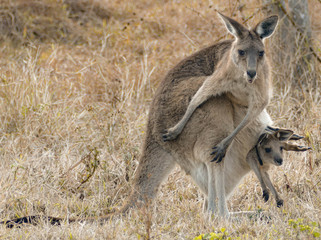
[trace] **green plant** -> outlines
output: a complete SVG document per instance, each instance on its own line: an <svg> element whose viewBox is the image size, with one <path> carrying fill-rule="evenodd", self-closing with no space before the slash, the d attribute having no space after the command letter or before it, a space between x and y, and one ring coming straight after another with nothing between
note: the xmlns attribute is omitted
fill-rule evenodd
<svg viewBox="0 0 321 240"><path fill-rule="evenodd" d="M302 233L306 235L311 235L314 237L319 238L320 236L320 227L317 222L310 222L306 223L303 218L300 218L296 219L292 219L288 220L289 228L290 226L289 231L292 232L296 232L298 236L301 232Z"/></svg>
<svg viewBox="0 0 321 240"><path fill-rule="evenodd" d="M220 231L216 232L212 232L204 234L202 234L194 238L193 240L214 240L219 239L217 240L226 239L231 239L231 237L228 237L228 233L225 228L221 228Z"/></svg>

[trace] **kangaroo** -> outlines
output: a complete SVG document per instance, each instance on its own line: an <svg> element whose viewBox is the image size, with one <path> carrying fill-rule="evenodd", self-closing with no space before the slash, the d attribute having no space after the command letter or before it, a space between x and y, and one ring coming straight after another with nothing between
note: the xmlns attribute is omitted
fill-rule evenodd
<svg viewBox="0 0 321 240"><path fill-rule="evenodd" d="M293 131L285 129L278 129L272 128L268 126L267 131L263 133L259 138L258 143L251 150L248 154L246 159L247 165L242 165L242 168L232 171L237 175L236 171L244 171L243 173L244 175L251 170L253 170L259 181L263 191L263 199L267 202L269 198L269 192L268 187L272 192L275 197L277 207L281 207L283 204L283 200L281 199L273 185L267 172L271 165L281 166L283 162L283 150L290 151L305 151L311 148L300 146L295 145L285 142L288 140L298 140L304 138L292 133ZM205 199L204 206L204 210L206 209L208 202L206 197ZM232 191L229 187L225 189L227 195ZM207 172L202 173L206 176ZM232 186L233 189L237 186Z"/></svg>
<svg viewBox="0 0 321 240"><path fill-rule="evenodd" d="M167 177L177 164L188 174L208 197L208 204L207 211L216 212L215 199L218 198L219 216L228 216L226 205L226 199L238 183L251 169L246 160L248 154L258 142L259 137L272 122L269 116L265 110L240 132L232 142L225 158L225 165L222 172L222 164L210 164L211 157L208 151L212 144L218 143L233 131L235 125L240 124L247 111L247 107L233 100L232 95L228 93L210 98L195 110L195 114L190 118L180 136L175 141L164 142L160 132L177 122L184 114L191 99L207 78L212 75L220 61L232 45L233 41L227 40L203 49L184 59L168 72L158 88L151 104L148 119L145 138L134 181L132 192L121 209L113 214L93 218L73 219L68 219L67 222L84 221L104 221L116 215L126 214L131 207L139 207L154 198L160 185ZM0 222L12 228L16 223L28 223L37 224L40 219L47 220L53 224L59 224L64 219L48 216L28 216L21 218ZM264 141L259 146L262 162L265 158L264 146L269 143ZM258 157L252 156L258 162ZM296 149L293 145L290 149Z"/></svg>
<svg viewBox="0 0 321 240"><path fill-rule="evenodd" d="M214 63L217 67L213 74L207 78L192 98L182 119L173 127L164 131L163 140L167 141L175 139L182 131L188 121L196 109L211 97L220 95L225 92L233 100L243 106L247 106L248 110L244 118L234 131L213 148L211 155L214 155L213 161L219 162L224 158L227 149L236 135L261 112L267 106L272 95L272 86L270 78L270 69L268 61L265 56L263 40L271 36L276 28L278 20L278 16L271 16L260 22L253 29L249 30L239 23L232 19L218 12L228 31L235 36L235 40L225 50L220 60Z"/></svg>
<svg viewBox="0 0 321 240"><path fill-rule="evenodd" d="M283 205L283 201L278 194L273 185L267 172L271 165L281 166L283 162L282 153L283 150L290 151L305 151L311 148L294 145L284 141L291 140L298 140L304 138L297 135L293 134L293 131L284 129L277 129L269 127L266 129L270 132L266 132L261 135L255 147L251 150L247 156L247 162L257 177L259 181L263 191L263 199L267 202L269 198L269 194L268 187L272 192L275 197L277 207L281 207Z"/></svg>

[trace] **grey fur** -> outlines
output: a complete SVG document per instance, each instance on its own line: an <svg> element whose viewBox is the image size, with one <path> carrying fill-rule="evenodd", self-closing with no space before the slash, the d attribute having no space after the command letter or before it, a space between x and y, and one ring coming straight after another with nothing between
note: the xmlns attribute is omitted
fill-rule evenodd
<svg viewBox="0 0 321 240"><path fill-rule="evenodd" d="M176 125L166 130L162 137L164 141L174 140L180 134L192 115L196 109L210 98L226 93L231 100L243 106L249 107L241 122L235 126L234 130L218 143L213 149L214 161L220 162L224 158L227 148L238 133L255 118L257 117L268 104L272 94L272 85L270 77L270 69L268 61L264 55L264 49L263 38L271 35L277 25L278 17L274 16L268 18L262 21L252 30L248 30L243 26L234 20L219 13L228 31L234 35L235 39L222 55L221 59L213 64L218 66L213 74L206 78L189 103L184 115Z"/></svg>
<svg viewBox="0 0 321 240"><path fill-rule="evenodd" d="M184 114L192 98L205 81L219 68L234 43L230 39L208 47L183 60L176 66L170 70L159 86L150 107L145 139L134 181L131 195L121 209L113 214L93 218L69 219L68 222L81 221L102 221L109 219L115 215L124 214L132 207L138 207L154 198L160 185L167 177L177 164L189 175L206 195L207 209L210 213L217 213L221 216L226 217L230 215L226 206L226 200L243 177L252 169L258 168L257 175L266 186L269 180L264 174L265 169L261 169L258 165L258 159L253 153L253 148L257 143L260 135L264 132L267 125L273 124L265 109L252 120L252 124L242 129L231 142L224 161L219 164L211 163L211 147L219 143L230 134L240 123L248 112L246 101L238 102L232 93L223 93L218 96L210 98L196 109L179 136L174 141L164 142L161 135L162 131L178 122ZM10 227L22 223L36 223L43 218L52 223L59 224L63 219L59 218L40 216L30 216L1 222ZM270 159L267 155L262 154L263 166L267 168ZM261 150L270 142L266 141L259 146ZM295 147L287 146L288 149L295 151ZM300 151L304 151L304 147L299 147ZM274 143L281 144L277 139ZM267 190L265 185L262 190ZM217 198L218 210L216 204Z"/></svg>

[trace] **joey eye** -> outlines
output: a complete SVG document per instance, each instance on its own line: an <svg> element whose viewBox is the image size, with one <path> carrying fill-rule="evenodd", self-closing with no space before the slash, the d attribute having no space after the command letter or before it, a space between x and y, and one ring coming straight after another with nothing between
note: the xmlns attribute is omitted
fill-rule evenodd
<svg viewBox="0 0 321 240"><path fill-rule="evenodd" d="M265 148L265 152L268 153L269 153L273 150L270 148Z"/></svg>
<svg viewBox="0 0 321 240"><path fill-rule="evenodd" d="M238 50L238 52L240 56L244 56L245 55L245 51L241 50Z"/></svg>
<svg viewBox="0 0 321 240"><path fill-rule="evenodd" d="M283 151L284 147L280 147L281 153Z"/></svg>
<svg viewBox="0 0 321 240"><path fill-rule="evenodd" d="M263 57L265 53L264 51L260 51L259 54L260 57Z"/></svg>

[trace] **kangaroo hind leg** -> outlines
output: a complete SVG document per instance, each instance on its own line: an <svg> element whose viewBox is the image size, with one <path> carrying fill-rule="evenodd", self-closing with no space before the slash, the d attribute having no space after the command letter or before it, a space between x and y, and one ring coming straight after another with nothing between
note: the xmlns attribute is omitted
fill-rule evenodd
<svg viewBox="0 0 321 240"><path fill-rule="evenodd" d="M139 165L136 173L134 189L132 195L134 194L139 201L145 202L153 199L155 196L161 183L166 179L175 166L175 162L172 156L156 143L149 143L145 148L141 156Z"/></svg>
<svg viewBox="0 0 321 240"><path fill-rule="evenodd" d="M218 164L207 163L208 173L208 210L210 213L214 213L218 212L219 216L224 217L224 218L229 217L229 212L227 207L225 189L224 162L222 162Z"/></svg>
<svg viewBox="0 0 321 240"><path fill-rule="evenodd" d="M193 168L190 173L193 180L199 187L204 194L204 198L203 209L204 213L206 213L208 209L208 172L207 167L205 163L200 163L198 167Z"/></svg>

